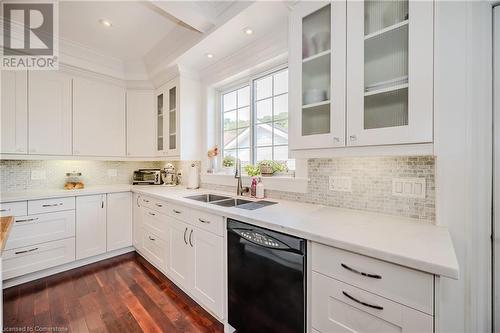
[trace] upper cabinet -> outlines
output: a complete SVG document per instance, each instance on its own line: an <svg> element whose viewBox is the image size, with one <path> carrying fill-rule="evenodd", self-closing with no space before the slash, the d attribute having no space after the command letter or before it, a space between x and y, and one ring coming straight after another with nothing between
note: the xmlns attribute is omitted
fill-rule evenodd
<svg viewBox="0 0 500 333"><path fill-rule="evenodd" d="M27 71L3 71L1 75L1 112L0 116L1 126L0 140L2 153L23 154L28 154L28 132L27 123L28 119L27 96Z"/></svg>
<svg viewBox="0 0 500 333"><path fill-rule="evenodd" d="M346 45L346 1L335 1L330 3L326 2L303 2L296 5L293 10L290 22L290 57L289 61L290 75L289 93L290 103L290 149L324 148L344 145L345 129L345 67Z"/></svg>
<svg viewBox="0 0 500 333"><path fill-rule="evenodd" d="M155 124L156 124L155 103L155 94L153 91L145 90L127 90L127 108L126 112L127 116L127 156L132 157L152 157L156 155Z"/></svg>
<svg viewBox="0 0 500 333"><path fill-rule="evenodd" d="M157 89L156 94L156 146L157 156L167 156L170 158L185 160L200 160L201 132L201 87L198 80L181 74L178 78L174 79Z"/></svg>
<svg viewBox="0 0 500 333"><path fill-rule="evenodd" d="M74 85L73 116L73 151L74 155L92 156L126 156L126 137L125 88L105 82L80 78L75 78Z"/></svg>
<svg viewBox="0 0 500 333"><path fill-rule="evenodd" d="M347 3L347 52L348 58L347 103L348 145L376 145L432 142L433 124L433 1L371 1L353 1Z"/></svg>
<svg viewBox="0 0 500 333"><path fill-rule="evenodd" d="M291 133L290 144L291 152L315 149L354 146L387 145L433 142L433 1L372 1L301 2L293 8L290 23L290 127Z"/></svg>
<svg viewBox="0 0 500 333"><path fill-rule="evenodd" d="M29 75L28 109L29 113L28 121L29 153L34 154L59 155L72 155L72 149L71 145L72 121L72 77L69 75L60 71L31 71Z"/></svg>

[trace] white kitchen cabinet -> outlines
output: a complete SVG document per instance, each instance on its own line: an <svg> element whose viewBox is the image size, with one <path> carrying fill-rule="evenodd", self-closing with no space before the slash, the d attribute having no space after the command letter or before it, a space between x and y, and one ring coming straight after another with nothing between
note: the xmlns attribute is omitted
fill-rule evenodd
<svg viewBox="0 0 500 333"><path fill-rule="evenodd" d="M111 251L127 247L132 245L133 230L132 221L132 192L122 192L120 193L112 193L108 194L106 199L107 207L106 211L107 215L107 229L106 233L107 239L107 251Z"/></svg>
<svg viewBox="0 0 500 333"><path fill-rule="evenodd" d="M152 157L156 155L155 143L155 126L156 122L155 107L155 95L153 91L145 90L128 90L126 98L127 104L126 110L127 114L127 157Z"/></svg>
<svg viewBox="0 0 500 333"><path fill-rule="evenodd" d="M62 155L72 155L72 77L60 71L30 71L29 76L28 102L29 112L28 122L29 154Z"/></svg>
<svg viewBox="0 0 500 333"><path fill-rule="evenodd" d="M192 291L195 298L206 307L210 309L221 318L223 313L223 238L201 229L193 227L189 234L188 242L192 249L192 276L193 280Z"/></svg>
<svg viewBox="0 0 500 333"><path fill-rule="evenodd" d="M153 232L146 228L143 229L141 244L142 242L142 252L147 260L154 265L161 271L166 271L167 266L166 262L167 256L167 248L165 240L163 239Z"/></svg>
<svg viewBox="0 0 500 333"><path fill-rule="evenodd" d="M347 73L349 78L347 82L347 145L356 146L417 143L433 142L433 1L405 1L347 1Z"/></svg>
<svg viewBox="0 0 500 333"><path fill-rule="evenodd" d="M290 20L289 92L290 118L290 149L295 150L301 149L339 147L345 145L345 87L346 75L345 71L346 55L346 0L327 2L302 2L293 7Z"/></svg>
<svg viewBox="0 0 500 333"><path fill-rule="evenodd" d="M76 198L76 259L82 259L101 254L106 252L106 242L107 238L106 233L107 229L106 224L106 194L98 194L100 195L80 196Z"/></svg>
<svg viewBox="0 0 500 333"><path fill-rule="evenodd" d="M125 99L125 88L116 85L104 82L82 78L75 78L74 83L73 110L73 154L83 156L126 156L126 122Z"/></svg>
<svg viewBox="0 0 500 333"><path fill-rule="evenodd" d="M142 239L143 235L142 224L142 213L143 215L141 204L140 206L141 195L134 193L133 196L133 244L137 251L142 251Z"/></svg>
<svg viewBox="0 0 500 333"><path fill-rule="evenodd" d="M173 218L169 218L169 239L168 243L169 247L169 265L168 270L171 277L180 285L188 289L190 288L192 274L193 272L191 268L192 258L191 260L192 252L188 240L190 236L189 234L192 229L188 224ZM192 240L192 233L191 238Z"/></svg>
<svg viewBox="0 0 500 333"><path fill-rule="evenodd" d="M28 109L27 104L28 98L27 89L27 71L2 71L1 80L1 112L0 117L1 127L0 147L1 153L28 154Z"/></svg>
<svg viewBox="0 0 500 333"><path fill-rule="evenodd" d="M201 107L201 87L200 82L196 79L186 75L182 75L170 81L161 87L156 91L156 149L158 156L166 156L183 160L193 160L198 159L200 154L199 145L194 143L200 142L201 138L201 117L200 113Z"/></svg>

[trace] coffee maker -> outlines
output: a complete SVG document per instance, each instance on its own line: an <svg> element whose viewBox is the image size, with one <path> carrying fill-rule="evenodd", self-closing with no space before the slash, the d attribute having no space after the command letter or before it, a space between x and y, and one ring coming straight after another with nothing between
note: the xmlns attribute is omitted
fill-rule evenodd
<svg viewBox="0 0 500 333"><path fill-rule="evenodd" d="M178 183L178 179L174 165L170 163L167 163L162 173L163 182L165 186L176 186Z"/></svg>

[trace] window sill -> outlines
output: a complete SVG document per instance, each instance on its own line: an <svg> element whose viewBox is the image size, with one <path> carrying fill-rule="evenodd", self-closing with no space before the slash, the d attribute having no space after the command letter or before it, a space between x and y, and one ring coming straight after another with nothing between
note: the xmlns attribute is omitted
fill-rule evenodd
<svg viewBox="0 0 500 333"><path fill-rule="evenodd" d="M308 188L308 178L279 176L275 176L271 177L261 177L262 181L265 185L265 189L270 190L275 190L300 193L306 193ZM221 185L228 186L236 186L237 182L233 175L221 174L205 174L201 174L201 182L204 183ZM242 179L243 186L250 186L252 177L247 176L243 176Z"/></svg>

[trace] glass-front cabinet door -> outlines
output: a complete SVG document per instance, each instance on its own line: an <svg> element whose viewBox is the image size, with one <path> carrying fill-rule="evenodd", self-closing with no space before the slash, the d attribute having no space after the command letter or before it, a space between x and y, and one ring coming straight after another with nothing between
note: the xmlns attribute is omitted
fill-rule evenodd
<svg viewBox="0 0 500 333"><path fill-rule="evenodd" d="M294 150L301 149L334 147L345 145L345 70L346 44L346 1L334 1L332 2L301 2L294 7L290 22L290 54L289 58L290 76L289 84L290 88L289 98L290 112L290 149Z"/></svg>
<svg viewBox="0 0 500 333"><path fill-rule="evenodd" d="M347 145L358 146L432 142L433 114L433 1L383 0L368 0L366 1L348 1L347 6L347 136Z"/></svg>
<svg viewBox="0 0 500 333"><path fill-rule="evenodd" d="M167 117L168 121L167 125L168 129L168 135L165 139L164 143L167 150L168 150L167 155L170 156L175 156L179 155L179 91L179 80L175 79L176 80L171 81L167 86L166 92L168 96L167 110L168 114Z"/></svg>
<svg viewBox="0 0 500 333"><path fill-rule="evenodd" d="M164 107L166 99L165 96L165 92L160 88L156 94L156 145L157 155L164 155L166 151L165 152L164 137L164 123L165 115L164 111L165 109Z"/></svg>

